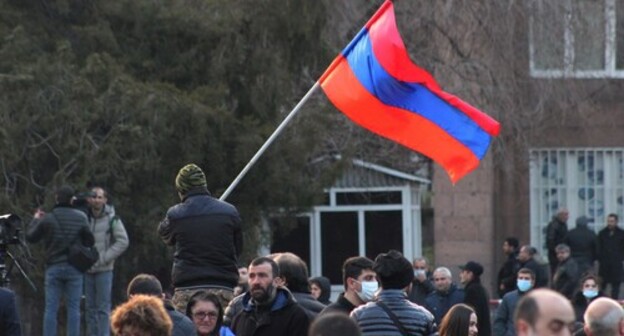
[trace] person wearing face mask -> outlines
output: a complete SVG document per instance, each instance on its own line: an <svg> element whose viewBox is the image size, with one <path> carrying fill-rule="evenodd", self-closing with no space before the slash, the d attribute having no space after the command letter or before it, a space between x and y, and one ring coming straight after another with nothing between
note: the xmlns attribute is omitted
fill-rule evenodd
<svg viewBox="0 0 624 336"><path fill-rule="evenodd" d="M413 303L407 299L407 293L410 289L413 276L412 264L397 250L390 250L389 252L380 254L376 257L373 268L381 284L381 288L374 301L361 306L352 311L351 318L355 320L364 336L371 335L397 336L408 335L437 335L437 326L432 314L423 307Z"/></svg>
<svg viewBox="0 0 624 336"><path fill-rule="evenodd" d="M343 264L342 268L343 282L345 291L339 295L338 299L333 303L327 306L319 315L320 316L331 313L340 312L348 315L357 307L371 301L377 288L376 274L373 270L373 261L363 256L349 257Z"/></svg>
<svg viewBox="0 0 624 336"><path fill-rule="evenodd" d="M587 308L591 302L600 297L604 297L605 295L600 289L600 280L597 276L592 274L587 274L589 275L584 276L580 282L580 287L574 297L572 301L577 321L582 322L584 321L584 315Z"/></svg>
<svg viewBox="0 0 624 336"><path fill-rule="evenodd" d="M516 281L517 289L510 292L504 295L494 317L493 331L493 335L506 336L516 336L513 316L518 302L524 295L534 288L535 282L535 274L531 269L523 268L517 272Z"/></svg>
<svg viewBox="0 0 624 336"><path fill-rule="evenodd" d="M429 271L428 262L425 257L418 257L413 260L414 278L412 282L412 288L408 295L410 301L420 305L424 305L426 297L434 291L435 289L430 279L432 274Z"/></svg>

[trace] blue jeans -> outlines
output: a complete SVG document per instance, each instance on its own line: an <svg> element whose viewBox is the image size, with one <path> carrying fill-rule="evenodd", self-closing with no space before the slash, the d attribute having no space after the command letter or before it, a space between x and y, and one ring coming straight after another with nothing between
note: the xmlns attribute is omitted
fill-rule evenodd
<svg viewBox="0 0 624 336"><path fill-rule="evenodd" d="M80 336L80 303L83 285L83 274L75 268L66 262L54 264L47 267L45 273L45 300L44 327L43 336L57 336L57 314L61 298L64 297L67 309L67 336Z"/></svg>
<svg viewBox="0 0 624 336"><path fill-rule="evenodd" d="M109 321L111 306L111 295L113 275L113 271L106 271L95 273L85 273L86 317L86 321L89 336L110 336L110 331Z"/></svg>

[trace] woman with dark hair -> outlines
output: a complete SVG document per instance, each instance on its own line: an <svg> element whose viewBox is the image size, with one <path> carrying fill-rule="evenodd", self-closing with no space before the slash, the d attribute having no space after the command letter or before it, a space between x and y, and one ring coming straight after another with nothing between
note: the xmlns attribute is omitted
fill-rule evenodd
<svg viewBox="0 0 624 336"><path fill-rule="evenodd" d="M581 279L580 284L580 288L574 296L572 301L574 308L576 317L576 321L584 322L584 318L583 316L589 304L595 299L600 297L604 297L605 295L601 290L601 279L597 276L593 274L588 274Z"/></svg>
<svg viewBox="0 0 624 336"><path fill-rule="evenodd" d="M441 322L439 329L439 336L474 336L478 335L477 320L477 316L474 310L469 306L461 303L453 305L444 317Z"/></svg>
<svg viewBox="0 0 624 336"><path fill-rule="evenodd" d="M211 293L200 291L193 295L189 300L186 310L186 315L192 320L196 327L198 336L235 336L228 327L222 325L223 321L224 308L221 306L219 298L215 295Z"/></svg>

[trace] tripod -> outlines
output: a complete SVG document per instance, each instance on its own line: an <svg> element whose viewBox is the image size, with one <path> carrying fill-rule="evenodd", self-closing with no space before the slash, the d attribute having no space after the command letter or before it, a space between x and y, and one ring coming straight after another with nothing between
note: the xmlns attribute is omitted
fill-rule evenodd
<svg viewBox="0 0 624 336"><path fill-rule="evenodd" d="M20 273L35 292L37 292L36 286L28 276L22 267L19 262L7 248L8 247L5 243L0 241L0 287L9 287L10 283L10 274L13 268L16 267ZM11 263L7 268L5 261L8 257Z"/></svg>

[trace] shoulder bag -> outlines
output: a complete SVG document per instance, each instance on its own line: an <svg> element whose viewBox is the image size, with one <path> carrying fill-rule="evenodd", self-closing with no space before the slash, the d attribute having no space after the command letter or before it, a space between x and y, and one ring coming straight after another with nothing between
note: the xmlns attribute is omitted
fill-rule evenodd
<svg viewBox="0 0 624 336"><path fill-rule="evenodd" d="M99 254L95 246L88 247L83 244L79 233L76 238L71 242L68 248L67 258L69 263L81 272L84 273L96 263L99 259ZM59 230L60 228L60 223L58 219L54 213L53 214L56 219Z"/></svg>

